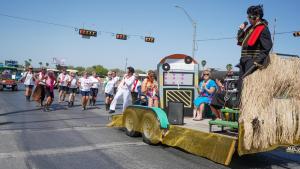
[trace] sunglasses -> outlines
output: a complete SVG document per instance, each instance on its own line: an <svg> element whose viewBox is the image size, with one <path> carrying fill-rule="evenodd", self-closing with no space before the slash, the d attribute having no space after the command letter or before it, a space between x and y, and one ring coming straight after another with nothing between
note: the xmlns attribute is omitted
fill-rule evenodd
<svg viewBox="0 0 300 169"><path fill-rule="evenodd" d="M209 76L209 74L203 74L203 76Z"/></svg>
<svg viewBox="0 0 300 169"><path fill-rule="evenodd" d="M254 15L248 15L248 18L254 20L258 17Z"/></svg>

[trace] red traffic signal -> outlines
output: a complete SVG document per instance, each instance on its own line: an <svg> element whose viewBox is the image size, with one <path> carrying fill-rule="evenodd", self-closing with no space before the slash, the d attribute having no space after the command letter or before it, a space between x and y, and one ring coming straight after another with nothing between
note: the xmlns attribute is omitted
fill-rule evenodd
<svg viewBox="0 0 300 169"><path fill-rule="evenodd" d="M79 34L85 36L92 36L96 37L97 35L97 31L90 30L80 29L79 30Z"/></svg>
<svg viewBox="0 0 300 169"><path fill-rule="evenodd" d="M293 36L298 37L296 36L300 36L300 31L296 32L295 33L294 31Z"/></svg>
<svg viewBox="0 0 300 169"><path fill-rule="evenodd" d="M125 40L127 40L127 35L123 34L116 34L116 39Z"/></svg>
<svg viewBox="0 0 300 169"><path fill-rule="evenodd" d="M154 37L145 37L145 42L154 43L155 39Z"/></svg>

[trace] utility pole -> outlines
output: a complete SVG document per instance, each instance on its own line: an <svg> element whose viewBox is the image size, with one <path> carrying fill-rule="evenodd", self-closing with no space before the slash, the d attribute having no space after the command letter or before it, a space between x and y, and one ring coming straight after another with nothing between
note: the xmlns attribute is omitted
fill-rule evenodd
<svg viewBox="0 0 300 169"><path fill-rule="evenodd" d="M125 67L124 71L126 74L127 65L128 59L129 58L125 57Z"/></svg>

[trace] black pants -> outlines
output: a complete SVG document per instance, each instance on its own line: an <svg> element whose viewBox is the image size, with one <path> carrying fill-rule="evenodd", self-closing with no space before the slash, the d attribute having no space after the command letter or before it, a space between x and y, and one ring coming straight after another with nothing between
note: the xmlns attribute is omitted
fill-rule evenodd
<svg viewBox="0 0 300 169"><path fill-rule="evenodd" d="M40 98L41 104L42 105L45 98L45 93L46 95L45 89L46 91L45 87L46 89L45 85L41 85L41 94Z"/></svg>
<svg viewBox="0 0 300 169"><path fill-rule="evenodd" d="M136 92L131 92L132 100L132 104L136 104L136 102L138 98L138 93Z"/></svg>
<svg viewBox="0 0 300 169"><path fill-rule="evenodd" d="M240 99L240 97L242 89L244 76L246 75L246 76L251 74L252 73L256 70L257 70L256 66L254 69L255 64L254 66L254 58L252 57L242 57L240 60L239 68L240 68L239 74L239 78L237 86L238 91L237 98L239 101Z"/></svg>

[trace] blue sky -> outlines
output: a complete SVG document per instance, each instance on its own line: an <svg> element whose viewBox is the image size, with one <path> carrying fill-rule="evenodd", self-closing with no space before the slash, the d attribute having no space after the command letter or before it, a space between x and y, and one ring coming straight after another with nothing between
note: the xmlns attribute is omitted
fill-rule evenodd
<svg viewBox="0 0 300 169"><path fill-rule="evenodd" d="M98 37L89 39L82 39L74 29L14 19L0 16L0 59L0 63L7 59L15 59L22 63L30 57L33 61L33 65L37 66L39 61L51 63L53 57L65 59L67 65L82 66L89 66L100 64L108 68L124 68L126 56L128 60L128 65L144 70L154 69L162 57L175 53L192 54L192 26L185 14L173 5L182 6L197 23L197 39L228 37L235 36L238 26L246 20L246 10L251 5L264 4L265 18L270 22L270 31L273 32L274 18L277 18L276 32L282 32L300 30L300 0L253 0L249 1L225 0L101 0L16 0L1 0L0 13L10 15L69 25L79 28L84 28L98 31ZM196 61L206 60L208 66L223 69L229 63L234 64L238 63L240 55L240 48L236 44L235 39L230 40L210 41L197 41ZM300 55L300 37L296 38L289 34L275 35L274 52ZM105 31L135 35L152 36L156 38L155 43L146 43L138 36L130 36L127 41L116 40L114 36L99 31Z"/></svg>

